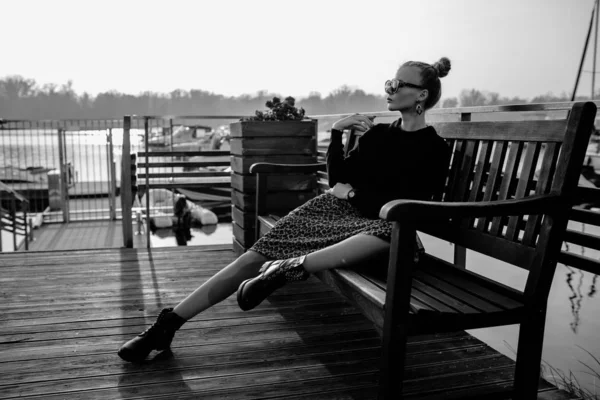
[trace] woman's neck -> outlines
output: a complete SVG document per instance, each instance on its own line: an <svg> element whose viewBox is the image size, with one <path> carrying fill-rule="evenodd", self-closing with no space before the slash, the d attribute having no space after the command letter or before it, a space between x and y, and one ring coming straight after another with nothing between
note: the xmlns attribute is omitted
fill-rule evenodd
<svg viewBox="0 0 600 400"><path fill-rule="evenodd" d="M425 128L427 125L425 121L425 117L424 114L419 115L415 113L402 113L401 129L405 131L416 131Z"/></svg>

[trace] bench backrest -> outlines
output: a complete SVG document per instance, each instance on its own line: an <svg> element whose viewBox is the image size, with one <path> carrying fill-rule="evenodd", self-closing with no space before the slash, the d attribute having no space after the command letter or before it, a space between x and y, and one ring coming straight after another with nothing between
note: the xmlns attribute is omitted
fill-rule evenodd
<svg viewBox="0 0 600 400"><path fill-rule="evenodd" d="M422 231L530 271L525 294L535 295L540 283L543 289L548 291L571 207L570 199L574 196L596 112L595 103L574 103L566 119L550 120L481 122L471 121L432 123L439 135L445 139L452 148L452 156L444 191L436 195L434 200L462 202L487 201L524 198L536 194L557 193L567 198L559 215L541 215L513 216L505 218L484 218L455 221L451 224L438 224L425 227ZM358 134L353 133L347 140L347 150L353 148ZM544 268L552 270L541 273Z"/></svg>

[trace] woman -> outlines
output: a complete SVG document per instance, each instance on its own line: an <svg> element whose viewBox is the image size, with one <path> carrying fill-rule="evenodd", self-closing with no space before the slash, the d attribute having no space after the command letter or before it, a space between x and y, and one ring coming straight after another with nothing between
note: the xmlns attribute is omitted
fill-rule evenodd
<svg viewBox="0 0 600 400"><path fill-rule="evenodd" d="M162 310L156 322L148 329L122 346L117 354L126 361L142 361L153 350L163 350L169 347L175 333L186 321L237 291L238 304L244 311L254 308L276 289L291 281L306 280L311 273L330 268L349 267L389 252L392 224L377 217L380 209L388 201L401 198L429 200L443 185L450 157L450 150L443 139L425 121L425 111L433 107L441 97L440 79L448 74L451 63L446 57L432 65L411 61L405 63L398 69L395 78L385 83L389 111L399 111L402 117L391 124L374 125L371 118L357 114L341 119L333 124L327 159L330 190L295 209L277 223L272 230L256 242L249 250L202 285L175 307ZM344 129L354 129L364 132L357 145L344 159L342 137Z"/></svg>

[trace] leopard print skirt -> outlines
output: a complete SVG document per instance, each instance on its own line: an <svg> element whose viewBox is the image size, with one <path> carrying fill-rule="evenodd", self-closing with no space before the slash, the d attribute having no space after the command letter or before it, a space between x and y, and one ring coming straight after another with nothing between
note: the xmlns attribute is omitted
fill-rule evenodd
<svg viewBox="0 0 600 400"><path fill-rule="evenodd" d="M380 219L372 219L363 217L348 201L340 199L329 193L325 193L310 200L292 211L278 221L270 231L259 239L250 249L261 254L270 259L279 260L302 256L332 245L358 234L373 235L390 243L393 223ZM417 254L423 251L423 246L417 236Z"/></svg>

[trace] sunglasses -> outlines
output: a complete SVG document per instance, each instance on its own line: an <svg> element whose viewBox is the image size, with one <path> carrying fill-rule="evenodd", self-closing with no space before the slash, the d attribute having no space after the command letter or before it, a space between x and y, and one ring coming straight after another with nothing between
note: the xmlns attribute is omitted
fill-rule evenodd
<svg viewBox="0 0 600 400"><path fill-rule="evenodd" d="M385 83L385 92L390 95L391 95L395 93L401 88L406 87L418 89L424 89L424 87L417 85L405 82L401 80L397 79L393 79L391 80L387 80Z"/></svg>

